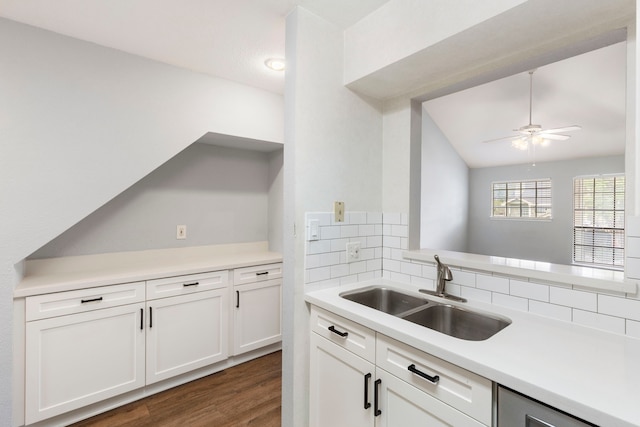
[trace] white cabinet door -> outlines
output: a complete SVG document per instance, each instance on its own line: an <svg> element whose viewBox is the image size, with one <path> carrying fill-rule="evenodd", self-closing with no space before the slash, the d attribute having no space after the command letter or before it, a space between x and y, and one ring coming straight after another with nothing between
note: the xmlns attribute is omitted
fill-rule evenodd
<svg viewBox="0 0 640 427"><path fill-rule="evenodd" d="M149 384L226 359L228 355L228 304L227 297L228 291L226 288L155 300L147 302L147 335L146 358L147 362L146 381Z"/></svg>
<svg viewBox="0 0 640 427"><path fill-rule="evenodd" d="M320 336L315 333L311 333L310 376L310 427L373 427L374 423L373 405L374 375L374 364L369 362Z"/></svg>
<svg viewBox="0 0 640 427"><path fill-rule="evenodd" d="M145 386L144 365L144 353L145 333L143 319L144 304L139 303L28 322L26 326L26 410L25 415L26 423L30 424L141 387Z"/></svg>
<svg viewBox="0 0 640 427"><path fill-rule="evenodd" d="M378 367L376 374L380 383L376 385L377 389L373 392L378 396L378 408L380 412L376 419L376 427L422 427L426 426L433 427L479 427L483 424L413 386Z"/></svg>
<svg viewBox="0 0 640 427"><path fill-rule="evenodd" d="M234 287L235 294L234 317L234 356L239 354L281 341L281 323L282 279L266 281L243 285Z"/></svg>

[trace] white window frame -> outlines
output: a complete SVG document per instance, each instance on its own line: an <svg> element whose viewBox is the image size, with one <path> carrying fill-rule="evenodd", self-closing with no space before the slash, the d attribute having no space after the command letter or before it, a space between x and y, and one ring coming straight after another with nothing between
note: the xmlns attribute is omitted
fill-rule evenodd
<svg viewBox="0 0 640 427"><path fill-rule="evenodd" d="M490 218L497 220L520 221L551 221L553 217L553 187L551 178L540 178L536 179L532 179L516 180L518 179L495 181L491 182L490 193ZM549 183L549 204L550 214L547 216L537 216L537 211L535 216L524 216L494 215L496 207L494 205L495 197L494 199L495 186L499 184L506 184L508 189L509 184L518 184L528 183L532 182L536 183L536 192L538 189L537 183ZM536 201L535 205L537 206L538 195L536 194ZM509 209L506 206L505 209Z"/></svg>
<svg viewBox="0 0 640 427"><path fill-rule="evenodd" d="M613 206L609 209L584 208L584 206L580 208L576 206L578 199L576 196L576 181L580 180L583 181L588 179L621 178L625 180L622 184L622 198L624 203L626 196L626 178L624 173L619 173L615 174L578 176L573 179L573 217L572 226L573 230L572 235L572 263L579 265L585 265L593 267L612 269L623 270L625 261L625 210L626 206L623 202L622 209L616 206L616 198L619 203L620 193L616 190L617 186L614 183L613 202ZM602 212L611 212L614 223L610 226L596 226L595 216L597 211ZM584 225L576 226L576 215L579 209L582 212L592 212L593 218L593 226L589 227ZM591 244L576 243L576 229L587 230L591 230L593 234ZM595 234L599 231L612 233L612 245L597 244ZM591 262L583 258L576 260L576 246L592 248ZM611 262L603 262L602 257L598 258L600 262L596 262L597 256L594 254L597 248L612 251ZM622 224L621 228L619 222L615 219L620 217Z"/></svg>

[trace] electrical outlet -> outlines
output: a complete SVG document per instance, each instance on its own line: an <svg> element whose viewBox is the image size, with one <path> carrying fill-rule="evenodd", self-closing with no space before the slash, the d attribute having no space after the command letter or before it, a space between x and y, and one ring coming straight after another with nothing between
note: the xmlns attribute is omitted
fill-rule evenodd
<svg viewBox="0 0 640 427"><path fill-rule="evenodd" d="M186 225L177 225L176 238L177 239L186 239L186 234L187 232Z"/></svg>
<svg viewBox="0 0 640 427"><path fill-rule="evenodd" d="M344 206L344 202L339 201L335 201L337 202L334 202L334 208L335 222L344 222L344 213L345 215Z"/></svg>
<svg viewBox="0 0 640 427"><path fill-rule="evenodd" d="M351 243L347 243L346 245L347 263L352 263L350 262L358 261L360 258L360 242L353 242Z"/></svg>

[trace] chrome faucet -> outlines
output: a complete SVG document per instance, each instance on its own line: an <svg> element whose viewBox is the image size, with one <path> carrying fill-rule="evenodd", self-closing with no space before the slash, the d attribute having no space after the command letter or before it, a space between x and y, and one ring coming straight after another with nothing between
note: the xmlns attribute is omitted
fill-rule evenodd
<svg viewBox="0 0 640 427"><path fill-rule="evenodd" d="M435 291L438 296L445 297L445 281L451 281L453 278L451 271L447 265L441 263L439 258L437 254L433 256L437 263L437 274L436 291Z"/></svg>
<svg viewBox="0 0 640 427"><path fill-rule="evenodd" d="M447 281L451 281L453 277L452 273L448 266L440 262L438 255L437 254L433 256L437 263L437 274L436 287L435 291L423 289L419 289L419 292L427 294L460 302L466 302L467 300L463 298L453 295L447 294L445 291L445 285Z"/></svg>

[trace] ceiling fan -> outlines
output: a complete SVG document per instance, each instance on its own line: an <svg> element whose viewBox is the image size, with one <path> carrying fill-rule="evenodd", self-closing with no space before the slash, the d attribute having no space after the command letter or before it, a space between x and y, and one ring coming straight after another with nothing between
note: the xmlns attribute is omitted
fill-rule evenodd
<svg viewBox="0 0 640 427"><path fill-rule="evenodd" d="M533 74L535 70L529 71L530 81L529 123L529 124L513 130L519 134L483 141L485 143L490 143L511 140L512 147L523 150L527 150L538 145L544 146L548 145L551 140L556 140L561 141L569 139L571 135L566 135L561 133L582 129L579 125L574 125L557 128L547 129L543 129L541 125L537 124L532 124L532 100Z"/></svg>

